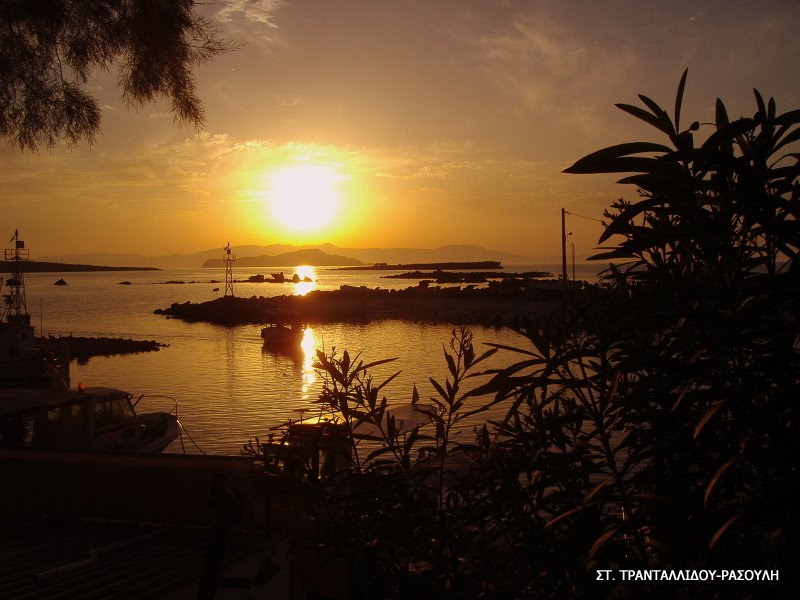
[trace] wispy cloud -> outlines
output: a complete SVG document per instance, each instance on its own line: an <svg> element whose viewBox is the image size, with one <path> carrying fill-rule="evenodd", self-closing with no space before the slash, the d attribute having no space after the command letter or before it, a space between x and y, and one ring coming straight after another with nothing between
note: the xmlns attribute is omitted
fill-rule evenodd
<svg viewBox="0 0 800 600"><path fill-rule="evenodd" d="M228 0L224 3L224 7L216 13L216 17L219 21L226 22L230 22L238 19L242 19L272 28L278 28L274 21L274 12L286 3L282 0Z"/></svg>
<svg viewBox="0 0 800 600"><path fill-rule="evenodd" d="M633 47L623 42L606 41L602 44L560 20L544 14L516 15L505 29L467 37L475 50L478 67L484 74L485 78L523 110L536 114L554 115L572 125L587 125L585 117L598 103L608 98L609 104L614 93L629 80L638 67L639 59ZM586 105L586 98L592 98L592 104Z"/></svg>

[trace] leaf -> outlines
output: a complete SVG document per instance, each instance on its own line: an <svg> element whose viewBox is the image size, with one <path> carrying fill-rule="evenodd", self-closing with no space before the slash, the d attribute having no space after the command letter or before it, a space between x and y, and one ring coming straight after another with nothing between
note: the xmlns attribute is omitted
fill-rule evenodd
<svg viewBox="0 0 800 600"><path fill-rule="evenodd" d="M618 108L648 123L668 135L672 135L670 129L665 129L660 121L657 117L638 107L626 104L615 104Z"/></svg>
<svg viewBox="0 0 800 600"><path fill-rule="evenodd" d="M452 356L445 351L445 358L450 372L454 379L457 378L457 372L455 362Z"/></svg>
<svg viewBox="0 0 800 600"><path fill-rule="evenodd" d="M694 387L694 382L692 381L686 385L680 393L678 398L671 408L671 412L675 412L683 400L690 388Z"/></svg>
<svg viewBox="0 0 800 600"><path fill-rule="evenodd" d="M765 119L767 113L765 104L762 96L758 90L754 88L753 90L758 108L759 113L761 114L763 119Z"/></svg>
<svg viewBox="0 0 800 600"><path fill-rule="evenodd" d="M708 546L709 550L713 549L720 539L724 534L736 521L740 519L741 514L737 514L727 520L715 533L712 537L710 541Z"/></svg>
<svg viewBox="0 0 800 600"><path fill-rule="evenodd" d="M778 151L781 148L786 145L800 140L800 129L795 129L778 142L773 149L773 153Z"/></svg>
<svg viewBox="0 0 800 600"><path fill-rule="evenodd" d="M680 119L683 96L688 73L688 68L684 70L681 78L676 95L674 117L674 123L676 131L680 131L680 124L679 126Z"/></svg>
<svg viewBox="0 0 800 600"><path fill-rule="evenodd" d="M539 356L535 352L511 346L504 345L500 344L491 343L487 344L495 348L495 350L500 349L517 353L524 354L531 356Z"/></svg>
<svg viewBox="0 0 800 600"><path fill-rule="evenodd" d="M387 385L393 380L401 373L402 373L402 369L401 371L398 371L389 377L374 389L376 393L381 389Z"/></svg>
<svg viewBox="0 0 800 600"><path fill-rule="evenodd" d="M721 127L717 124L717 130L711 134L701 147L701 151L707 151L716 148L723 148L727 144L730 148L729 155L732 151L731 141L737 137L753 129L757 124L755 120L748 118L742 118Z"/></svg>
<svg viewBox="0 0 800 600"><path fill-rule="evenodd" d="M639 93L639 97L645 105L647 105L653 113L658 119L662 127L662 131L665 131L673 139L676 133L674 126L670 120L668 115L658 104L648 97Z"/></svg>
<svg viewBox="0 0 800 600"><path fill-rule="evenodd" d="M447 399L447 395L442 387L436 380L431 377L428 378L430 382L439 394L443 399Z"/></svg>
<svg viewBox="0 0 800 600"><path fill-rule="evenodd" d="M654 152L671 153L672 149L664 145L647 142L633 142L613 146L599 150L580 159L570 167L564 170L563 173L576 174L615 172L620 172L619 164L633 166L640 163L634 161L653 161L653 158L633 157L629 155ZM649 168L644 172L650 172ZM651 163L641 163L645 165ZM637 168L632 170L641 170Z"/></svg>
<svg viewBox="0 0 800 600"><path fill-rule="evenodd" d="M419 401L420 397L415 383L413 384L412 399L412 405L416 405Z"/></svg>
<svg viewBox="0 0 800 600"><path fill-rule="evenodd" d="M593 558L603 545L619 531L620 525L610 530L605 533L597 539L591 548L589 552L589 558Z"/></svg>
<svg viewBox="0 0 800 600"><path fill-rule="evenodd" d="M694 431L693 437L696 439L698 438L703 429L722 407L726 403L727 403L728 398L722 400L715 403L706 413L698 423Z"/></svg>
<svg viewBox="0 0 800 600"><path fill-rule="evenodd" d="M476 358L472 359L471 366L473 367L477 365L492 356L497 353L497 348L493 348L486 351Z"/></svg>
<svg viewBox="0 0 800 600"><path fill-rule="evenodd" d="M396 361L398 358L390 358L388 359L384 359L376 361L366 364L359 365L358 371L365 371L377 366L391 362Z"/></svg>
<svg viewBox="0 0 800 600"><path fill-rule="evenodd" d="M613 476L609 476L603 480L587 493L583 500L585 504L586 503L591 502L596 494L606 486L613 482Z"/></svg>
<svg viewBox="0 0 800 600"><path fill-rule="evenodd" d="M686 182L683 178L677 177L673 174L649 173L626 176L616 182L625 185L634 185L646 191L656 194L660 194L664 195L669 194L674 195L684 193L688 193Z"/></svg>
<svg viewBox="0 0 800 600"><path fill-rule="evenodd" d="M721 465L714 474L706 490L704 497L704 507L708 506L709 499L714 488L722 476L727 470L735 461L735 457L730 459Z"/></svg>
<svg viewBox="0 0 800 600"><path fill-rule="evenodd" d="M800 110L794 110L785 113L775 118L775 125L788 125L800 123Z"/></svg>
<svg viewBox="0 0 800 600"><path fill-rule="evenodd" d="M350 365L350 358L349 353L345 349L341 363L341 372L345 375L348 373Z"/></svg>
<svg viewBox="0 0 800 600"><path fill-rule="evenodd" d="M721 99L717 98L716 103L716 121L717 133L728 128L730 124L725 106ZM729 135L720 140L719 148L727 154L732 155L733 153L733 148L732 139Z"/></svg>
<svg viewBox="0 0 800 600"><path fill-rule="evenodd" d="M464 353L464 360L465 370L469 370L473 363L475 356L474 349L471 343L465 348Z"/></svg>
<svg viewBox="0 0 800 600"><path fill-rule="evenodd" d="M593 502L588 504L584 504L575 508L560 514L549 521L545 526L546 529L556 524L561 521L570 517L588 508L597 504L597 502Z"/></svg>

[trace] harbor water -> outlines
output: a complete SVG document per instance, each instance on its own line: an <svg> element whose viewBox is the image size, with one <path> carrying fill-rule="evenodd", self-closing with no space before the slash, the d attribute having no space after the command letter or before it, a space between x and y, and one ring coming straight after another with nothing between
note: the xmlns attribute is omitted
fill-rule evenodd
<svg viewBox="0 0 800 600"><path fill-rule="evenodd" d="M261 324L232 327L183 322L152 313L173 303L209 301L225 292L223 269L68 273L28 273L25 277L28 310L38 333L95 337L120 337L156 341L168 345L157 352L92 358L85 364L72 363L72 384L113 386L136 394L169 396L177 400L180 421L203 452L218 454L237 454L245 442L290 419L313 415L322 380L312 367L317 350L357 353L367 362L393 357L398 359L374 370L376 381L401 370L401 374L383 391L391 403L410 403L415 383L423 401L434 392L428 377L444 381L447 371L443 350L452 335L453 326L401 321L380 321L363 324L327 324L308 327L301 352L291 357L264 349L260 335ZM235 283L235 295L243 297L306 293L312 289L331 290L348 285L399 289L417 284L414 280L384 279L385 272L303 267L283 270L287 277L308 275L315 283ZM471 327L478 354L491 343L527 347L525 338L506 328ZM576 278L591 281L597 280L598 264L577 265ZM507 272L534 271L556 272L559 265L525 265L507 268ZM269 269L234 269L234 277L242 281L259 272L269 276ZM514 358L499 352L485 367L500 366ZM183 451L177 441L167 451ZM199 451L184 439L187 452ZM68 285L55 286L54 282L63 277Z"/></svg>

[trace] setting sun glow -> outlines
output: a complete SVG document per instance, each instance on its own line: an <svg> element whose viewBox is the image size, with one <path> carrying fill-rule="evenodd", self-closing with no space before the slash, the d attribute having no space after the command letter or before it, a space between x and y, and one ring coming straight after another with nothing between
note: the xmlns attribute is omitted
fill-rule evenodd
<svg viewBox="0 0 800 600"><path fill-rule="evenodd" d="M340 191L339 187L342 177L333 166L301 164L282 167L271 174L268 199L271 213L281 226L289 231L307 232L319 230L330 224L338 212L340 203Z"/></svg>

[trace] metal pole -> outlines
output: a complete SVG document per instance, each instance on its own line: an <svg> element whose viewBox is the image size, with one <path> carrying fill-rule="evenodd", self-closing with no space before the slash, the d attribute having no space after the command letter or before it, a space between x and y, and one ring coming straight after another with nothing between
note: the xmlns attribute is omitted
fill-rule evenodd
<svg viewBox="0 0 800 600"><path fill-rule="evenodd" d="M566 253L566 233L565 216L566 212L563 207L561 210L562 238L562 279L564 292L566 295L568 288L567 260Z"/></svg>
<svg viewBox="0 0 800 600"><path fill-rule="evenodd" d="M575 246L574 242L571 242L572 264L572 280L576 282L575 267Z"/></svg>

